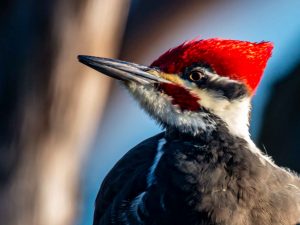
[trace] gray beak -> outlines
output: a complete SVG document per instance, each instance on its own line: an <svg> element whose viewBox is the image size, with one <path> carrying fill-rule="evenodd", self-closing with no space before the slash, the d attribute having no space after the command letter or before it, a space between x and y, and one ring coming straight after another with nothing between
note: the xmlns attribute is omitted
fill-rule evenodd
<svg viewBox="0 0 300 225"><path fill-rule="evenodd" d="M160 82L171 83L167 80L158 76L160 72L152 68L145 66L127 62L119 60L107 58L95 57L94 56L78 55L78 60L82 63L98 71L116 79L124 81L133 81L141 84L162 83Z"/></svg>

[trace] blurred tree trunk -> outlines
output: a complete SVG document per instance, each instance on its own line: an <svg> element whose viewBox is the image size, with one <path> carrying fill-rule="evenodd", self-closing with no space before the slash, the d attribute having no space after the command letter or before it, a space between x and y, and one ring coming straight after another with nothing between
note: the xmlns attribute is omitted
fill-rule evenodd
<svg viewBox="0 0 300 225"><path fill-rule="evenodd" d="M87 54L111 57L116 56L122 30L127 14L128 1L112 0L55 0L33 1L10 0L0 2L0 45L1 49L0 62L0 199L0 218L1 224L10 225L65 225L74 223L78 204L79 184L79 172L82 158L103 109L109 89L109 79L98 75L77 62L76 55L81 54Z"/></svg>
<svg viewBox="0 0 300 225"><path fill-rule="evenodd" d="M300 96L300 63L298 66L289 74L283 79L276 83L273 89L269 103L265 112L264 121L259 141L261 145L261 149L266 149L267 153L271 155L275 162L282 166L289 168L300 173Z"/></svg>

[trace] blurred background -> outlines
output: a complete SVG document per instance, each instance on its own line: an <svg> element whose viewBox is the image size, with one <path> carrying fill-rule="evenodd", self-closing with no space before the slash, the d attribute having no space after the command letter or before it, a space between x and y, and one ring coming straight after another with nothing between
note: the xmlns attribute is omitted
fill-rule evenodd
<svg viewBox="0 0 300 225"><path fill-rule="evenodd" d="M13 225L83 225L92 223L94 201L100 185L105 175L118 159L133 146L161 130L159 126L142 111L124 89L116 82L78 63L76 57L79 53L107 57L112 57L148 65L158 56L166 50L190 39L216 37L254 41L268 40L274 42L275 49L266 69L264 77L254 99L251 126L251 134L257 145L264 151L271 155L278 164L300 172L300 25L300 0L258 1L229 0L225 1L215 0L204 1L196 0L184 1L176 0L47 0L42 1L2 0L0 4L0 197L0 224Z"/></svg>

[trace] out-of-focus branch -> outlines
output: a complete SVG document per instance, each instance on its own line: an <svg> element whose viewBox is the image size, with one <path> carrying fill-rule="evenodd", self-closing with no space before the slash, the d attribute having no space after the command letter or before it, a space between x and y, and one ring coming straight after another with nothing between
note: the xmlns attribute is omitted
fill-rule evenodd
<svg viewBox="0 0 300 225"><path fill-rule="evenodd" d="M275 162L281 166L287 167L299 173L300 173L300 164L299 162L300 154L299 150L300 142L299 136L300 132L300 120L299 116L300 112L300 104L299 106L300 98L300 61L294 70L293 70L286 76L275 84L270 97L270 100L266 108L264 115L264 119L260 136L259 143L264 150L271 155Z"/></svg>
<svg viewBox="0 0 300 225"><path fill-rule="evenodd" d="M1 162L5 162L7 166L1 166L0 211L0 221L7 225L29 224L46 225L73 224L76 213L78 203L79 171L84 152L93 134L103 109L109 88L109 79L101 76L77 63L76 55L82 54L98 55L112 57L116 55L118 51L120 38L127 14L128 1L110 0L97 0L79 1L62 0L58 1L29 2L15 1L7 6L11 13L2 32L9 31L9 23L16 25L15 33L9 33L2 45L10 44L20 46L21 49L15 48L13 53L9 51L6 60L10 65L1 67L1 86L7 83L6 89L9 93L1 91L0 101L5 110L1 114L6 132L2 130L0 142L1 151L0 158ZM15 18L22 12L21 17ZM20 23L18 28L15 23ZM18 39L21 43L15 43ZM10 35L14 38L9 39Z"/></svg>

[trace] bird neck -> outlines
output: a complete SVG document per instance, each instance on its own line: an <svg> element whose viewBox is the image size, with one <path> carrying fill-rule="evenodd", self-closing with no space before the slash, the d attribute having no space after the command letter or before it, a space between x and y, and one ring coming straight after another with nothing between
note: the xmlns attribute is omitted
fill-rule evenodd
<svg viewBox="0 0 300 225"><path fill-rule="evenodd" d="M183 141L191 141L200 145L208 143L217 139L221 141L222 137L227 137L231 139L236 139L245 141L248 150L257 156L264 165L266 161L273 165L273 161L266 155L262 153L252 140L249 133L249 122L250 104L250 100L246 100L241 103L233 105L227 108L227 112L223 110L210 112L206 111L206 116L204 120L203 117L199 117L205 125L197 127L198 129L195 134L195 130L186 130L175 126L165 125L166 130L165 132L166 138L170 140L175 139Z"/></svg>
<svg viewBox="0 0 300 225"><path fill-rule="evenodd" d="M249 130L249 115L251 107L251 96L245 96L245 97L232 100L229 100L225 98L221 98L213 96L203 92L201 96L206 96L201 98L200 104L206 109L208 110L209 117L213 119L216 125L215 127L222 126L225 124L231 134L248 140L250 139Z"/></svg>
<svg viewBox="0 0 300 225"><path fill-rule="evenodd" d="M217 126L224 126L224 124L228 128L228 132L233 135L241 138L246 140L248 142L252 141L251 140L249 130L249 118L251 106L251 99L247 97L242 99L236 100L227 105L223 107L217 107L211 111L225 123L216 122Z"/></svg>
<svg viewBox="0 0 300 225"><path fill-rule="evenodd" d="M243 139L249 143L253 143L250 137L249 130L249 106L245 107L236 105L236 106L229 108L226 110L218 110L201 112L198 117L192 118L194 119L194 125L198 123L202 126L189 127L185 126L179 126L182 124L169 125L171 124L164 124L166 130L166 134L173 135L177 137L180 137L196 139L209 139L214 135L219 134L222 132L232 136L235 136ZM192 124L193 120L186 116L185 119L187 121L191 120L192 121L188 124Z"/></svg>

